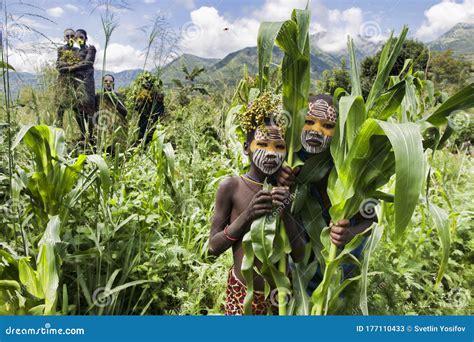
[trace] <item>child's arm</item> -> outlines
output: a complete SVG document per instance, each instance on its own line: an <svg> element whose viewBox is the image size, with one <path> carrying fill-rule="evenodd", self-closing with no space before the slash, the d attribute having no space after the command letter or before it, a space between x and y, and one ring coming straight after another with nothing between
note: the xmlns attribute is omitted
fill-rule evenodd
<svg viewBox="0 0 474 342"><path fill-rule="evenodd" d="M88 68L94 65L96 53L96 48L92 45L91 44L88 48L87 54L84 60L79 62L78 63L74 65L69 67L69 72L72 72Z"/></svg>
<svg viewBox="0 0 474 342"><path fill-rule="evenodd" d="M213 255L218 256L224 252L237 241L241 240L243 236L249 228L252 221L261 216L271 213L272 209L271 196L268 192L261 190L256 194L249 205L234 221L230 223L230 219L233 205L232 200L232 195L238 186L238 179L232 178L226 178L219 186L216 197L215 210L209 241L209 252Z"/></svg>

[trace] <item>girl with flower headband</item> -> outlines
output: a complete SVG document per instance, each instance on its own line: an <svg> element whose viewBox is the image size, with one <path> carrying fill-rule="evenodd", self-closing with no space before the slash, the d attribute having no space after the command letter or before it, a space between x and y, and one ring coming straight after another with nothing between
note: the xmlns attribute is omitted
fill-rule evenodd
<svg viewBox="0 0 474 342"><path fill-rule="evenodd" d="M242 315L244 311L244 299L246 295L246 287L244 279L241 273L242 260L244 255L242 248L242 238L249 230L253 221L265 215L271 214L274 207L280 208L280 216L285 225L292 248L292 260L299 261L304 257L304 241L299 226L290 213L291 202L289 188L275 182L274 177L282 165L287 153L283 129L275 123L280 110L280 103L270 93L264 93L254 101L240 117L240 126L247 134L244 151L249 157L251 163L249 172L239 176L228 177L221 182L216 195L215 210L209 241L209 250L210 254L217 256L232 248L234 264L229 273L226 294L225 315ZM264 295L264 279L254 271L254 293L252 305L252 312L255 316L278 312L278 306ZM271 191L262 190L265 179L275 184ZM255 265L258 269L261 265L255 259Z"/></svg>

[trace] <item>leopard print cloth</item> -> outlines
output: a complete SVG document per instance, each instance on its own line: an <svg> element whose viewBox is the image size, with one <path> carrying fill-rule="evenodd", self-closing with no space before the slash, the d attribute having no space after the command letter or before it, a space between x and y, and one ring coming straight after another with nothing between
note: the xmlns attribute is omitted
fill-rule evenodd
<svg viewBox="0 0 474 342"><path fill-rule="evenodd" d="M229 272L228 279L228 283L226 291L225 315L244 315L244 301L246 294L246 286L235 276L233 268ZM265 298L264 292L254 291L254 294L252 306L252 314L257 315L278 314L278 308L272 305L271 301Z"/></svg>

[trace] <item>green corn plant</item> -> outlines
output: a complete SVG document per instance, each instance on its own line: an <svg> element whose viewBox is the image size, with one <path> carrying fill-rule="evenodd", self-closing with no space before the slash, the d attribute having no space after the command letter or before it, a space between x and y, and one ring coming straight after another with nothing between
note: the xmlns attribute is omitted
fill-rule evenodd
<svg viewBox="0 0 474 342"><path fill-rule="evenodd" d="M297 166L298 162L294 157L295 153L301 148L300 133L304 123L310 82L310 64L309 33L310 11L296 9L292 11L291 19L283 22L263 22L260 26L257 39L258 59L258 81L259 87L258 92L250 90L249 94L258 94L267 89L271 79L271 65L273 45L277 46L285 53L281 64L282 86L282 100L286 130L285 137L287 145L288 155L287 164L292 168ZM243 239L244 258L242 268L242 272L248 287L244 306L246 313L250 313L251 304L253 296L253 265L255 256L263 263L260 272L266 280L265 285L265 295L268 296L270 288L268 283L272 281L278 289L279 315L287 315L286 298L291 287L289 279L286 274L287 270L286 256L292 251L283 224L279 219L277 214L257 220L252 225L250 231ZM274 265L278 263L278 270ZM245 87L245 83L240 86Z"/></svg>
<svg viewBox="0 0 474 342"><path fill-rule="evenodd" d="M351 59L351 68L352 94L346 94L337 99L345 91L337 90L335 95L339 108L339 116L331 148L334 165L329 177L328 194L332 204L330 214L333 221L351 217L358 212L366 199L375 198L393 200L394 214L394 240L400 240L419 201L427 167L424 155L424 142L422 136L428 127L436 129L446 122L445 117L455 110L471 107L474 103L472 95L468 95L466 89L459 92L465 96L461 101L461 95L456 94L426 118L416 121L423 114L419 99L416 95L416 88L420 81L408 72L404 77L390 77L389 74L398 55L408 30L406 26L396 41L391 37L382 51L376 79L365 102L360 93L360 84L352 41L349 39L349 51ZM333 293L339 293L341 276L339 267L344 261L344 255L354 248L353 241L361 241L360 233L339 252L334 244L325 244L322 252L325 264L324 278L312 295L312 313L319 315L328 313ZM393 175L395 183L393 199L377 190L389 181ZM380 239L380 232L371 237L369 253ZM444 233L446 229L440 228L442 245L447 247L448 239ZM443 221L439 213L434 218L437 227L443 227ZM321 235L322 242L329 229L325 228ZM440 143L441 137L438 131L436 142ZM364 264L366 274L368 265ZM398 122L390 118L397 118Z"/></svg>
<svg viewBox="0 0 474 342"><path fill-rule="evenodd" d="M44 229L43 235L38 244L38 254L36 260L36 272L29 264L29 258L22 258L18 264L19 282L25 286L29 294L35 298L43 299L44 303L32 308L32 312L41 312L45 314L51 314L56 311L57 297L62 260L65 254L64 245L61 241L60 236L61 227L67 220L69 210L77 199L77 191L72 190L80 177L86 161L96 165L99 170L103 196L107 197L109 185L109 173L107 165L103 159L95 155L89 156L81 155L72 163L68 162L65 155L66 149L64 135L62 130L43 125L36 126L26 126L21 129L12 145L15 149L22 141L34 156L34 170L19 171L18 187L24 191L30 199L33 213L36 220L36 226L38 230Z"/></svg>

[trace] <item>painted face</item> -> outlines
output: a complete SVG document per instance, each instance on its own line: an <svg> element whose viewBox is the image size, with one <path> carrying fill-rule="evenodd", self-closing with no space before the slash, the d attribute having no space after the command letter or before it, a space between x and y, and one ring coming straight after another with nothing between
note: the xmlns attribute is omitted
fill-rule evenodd
<svg viewBox="0 0 474 342"><path fill-rule="evenodd" d="M270 175L274 174L281 166L286 156L286 144L280 128L276 126L267 126L263 129L259 127L255 132L255 136L250 145L250 155L255 166L265 174Z"/></svg>
<svg viewBox="0 0 474 342"><path fill-rule="evenodd" d="M114 87L114 81L113 77L109 76L105 76L103 80L104 84L104 86L105 90L110 91L112 91Z"/></svg>
<svg viewBox="0 0 474 342"><path fill-rule="evenodd" d="M74 43L75 33L73 30L66 30L64 33L64 40L67 44L68 45L72 47Z"/></svg>
<svg viewBox="0 0 474 342"><path fill-rule="evenodd" d="M333 106L329 105L324 99L319 99L314 102L309 102L309 109L305 119L305 124L301 136L301 140L304 150L311 154L315 154L320 153L328 148L329 148L331 141L335 131L337 116L336 112Z"/></svg>
<svg viewBox="0 0 474 342"><path fill-rule="evenodd" d="M80 32L76 32L75 36L75 40L77 44L81 47L82 47L86 44L87 38L85 34L83 32L79 31Z"/></svg>

